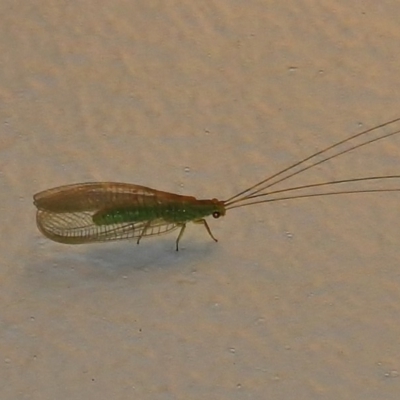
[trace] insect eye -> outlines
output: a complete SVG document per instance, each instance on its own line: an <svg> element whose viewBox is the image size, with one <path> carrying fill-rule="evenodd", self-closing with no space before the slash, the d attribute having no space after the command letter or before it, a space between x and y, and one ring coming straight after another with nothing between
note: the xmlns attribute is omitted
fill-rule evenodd
<svg viewBox="0 0 400 400"><path fill-rule="evenodd" d="M216 212L213 212L212 216L215 218L219 218L220 216L220 212L218 211L214 211Z"/></svg>

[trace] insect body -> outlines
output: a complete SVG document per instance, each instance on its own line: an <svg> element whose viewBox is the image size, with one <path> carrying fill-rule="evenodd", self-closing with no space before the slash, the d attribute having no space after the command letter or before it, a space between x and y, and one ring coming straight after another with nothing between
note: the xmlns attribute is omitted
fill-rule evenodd
<svg viewBox="0 0 400 400"><path fill-rule="evenodd" d="M224 203L216 199L208 200L198 200L193 197L168 193L137 185L121 183L83 183L64 186L52 189L34 195L34 202L38 209L37 214L37 223L40 230L44 235L53 240L61 243L74 244L136 238L138 244L142 237L157 235L181 228L176 243L176 250L183 234L187 221L203 224L212 238L216 241L210 230L204 217L211 215L218 217L225 214L225 208Z"/></svg>
<svg viewBox="0 0 400 400"><path fill-rule="evenodd" d="M50 189L34 195L34 203L37 208L37 224L39 229L46 237L61 243L76 244L136 238L138 244L142 238L158 235L180 229L176 242L176 251L187 223L192 222L204 225L211 238L217 242L204 218L211 215L215 218L225 215L227 210L240 207L262 203L308 197L356 193L400 191L400 187L383 187L381 184L400 179L400 175L373 176L347 179L291 187L279 190L267 190L273 186L320 164L361 147L400 133L400 117L354 135L322 150L288 167L224 201L215 199L199 200L195 198L161 191L133 184L105 182L73 184ZM349 188L333 191L328 189L356 183L359 182L380 184L378 188Z"/></svg>

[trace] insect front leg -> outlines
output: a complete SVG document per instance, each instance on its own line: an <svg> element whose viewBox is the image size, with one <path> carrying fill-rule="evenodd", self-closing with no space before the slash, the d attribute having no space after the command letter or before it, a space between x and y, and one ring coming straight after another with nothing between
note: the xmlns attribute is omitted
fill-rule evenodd
<svg viewBox="0 0 400 400"><path fill-rule="evenodd" d="M180 224L181 228L181 229L177 238L176 243L176 251L180 250L178 249L178 245L180 240L183 235L184 231L186 227L186 224Z"/></svg>
<svg viewBox="0 0 400 400"><path fill-rule="evenodd" d="M205 219L202 219L198 220L192 221L197 224L200 224L204 225L208 233L212 239L216 242L218 242L218 241L213 235L208 225L206 220Z"/></svg>

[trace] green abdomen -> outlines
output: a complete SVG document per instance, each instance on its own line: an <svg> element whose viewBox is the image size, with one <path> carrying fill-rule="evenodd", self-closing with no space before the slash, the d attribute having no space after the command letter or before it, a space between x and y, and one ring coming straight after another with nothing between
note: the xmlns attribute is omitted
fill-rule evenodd
<svg viewBox="0 0 400 400"><path fill-rule="evenodd" d="M105 225L121 223L152 221L157 219L161 219L167 222L176 223L185 223L189 221L197 220L205 217L213 213L217 207L209 200L195 200L191 202L173 202L161 203L150 205L136 205L127 207L123 207L109 208L97 211L92 217L93 221L96 225Z"/></svg>
<svg viewBox="0 0 400 400"><path fill-rule="evenodd" d="M154 211L144 207L132 207L130 208L126 207L124 208L110 208L101 210L95 213L92 218L94 223L97 225L105 225L121 223L130 222L141 222L151 220L158 218L154 215Z"/></svg>

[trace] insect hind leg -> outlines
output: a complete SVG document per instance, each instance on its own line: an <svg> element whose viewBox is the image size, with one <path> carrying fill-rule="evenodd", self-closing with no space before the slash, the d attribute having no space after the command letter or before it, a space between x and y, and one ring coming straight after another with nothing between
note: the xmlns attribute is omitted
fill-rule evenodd
<svg viewBox="0 0 400 400"><path fill-rule="evenodd" d="M140 241L145 234L151 223L151 221L148 221L144 226L141 233L139 237L138 238L137 243L138 245Z"/></svg>
<svg viewBox="0 0 400 400"><path fill-rule="evenodd" d="M186 227L186 224L182 224L178 225L181 226L181 229L177 238L176 243L176 251L179 251L179 242L181 238L182 237Z"/></svg>

